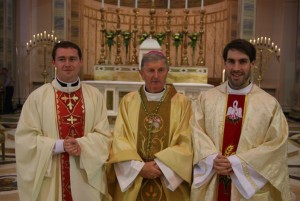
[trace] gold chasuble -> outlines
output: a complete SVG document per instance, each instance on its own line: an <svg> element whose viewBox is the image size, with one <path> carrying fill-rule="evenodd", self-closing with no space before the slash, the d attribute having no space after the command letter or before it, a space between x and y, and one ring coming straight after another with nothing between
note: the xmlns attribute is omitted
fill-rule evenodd
<svg viewBox="0 0 300 201"><path fill-rule="evenodd" d="M164 94L159 102L155 101L148 101L142 86L139 91L141 98L141 102L139 117L139 134L137 140L137 148L138 152L141 157L145 162L152 161L156 158L155 154L167 148L169 140L170 111L171 105L169 104L172 97L176 94L176 90L172 87L167 87ZM166 199L163 188L160 178L152 179L147 179L143 178L142 185L138 195L137 201L145 201L143 200L152 201L166 201Z"/></svg>
<svg viewBox="0 0 300 201"><path fill-rule="evenodd" d="M109 163L112 164L120 165L124 162L131 162L132 165L136 162L145 162L152 161L157 159L171 170L172 174L175 174L183 180L178 186L171 190L173 184L178 185L172 181L168 184L166 179L168 175L165 174L156 179L145 179L139 174L134 178L130 177L130 179L135 179L131 183L127 185L125 190L121 190L120 183L111 183L110 190L114 201L190 201L190 187L192 172L192 161L193 157L191 135L191 129L189 125L189 121L191 114L191 102L185 95L178 93L172 84L166 84L165 93L159 101L148 101L143 86L137 91L131 92L123 97L120 103L118 114L114 128L114 138ZM129 168L136 168L132 166Z"/></svg>
<svg viewBox="0 0 300 201"><path fill-rule="evenodd" d="M245 101L246 97L245 95L237 95L229 94L227 100L227 107L225 117L224 133L223 138L222 155L226 156L235 155L239 141L242 128L242 122L243 118ZM229 175L219 175L218 197L218 201L230 201L231 189L231 179Z"/></svg>
<svg viewBox="0 0 300 201"><path fill-rule="evenodd" d="M58 127L60 139L65 139L69 137L78 138L83 136L84 132L84 112L85 114L84 107L84 103L82 95L82 91L80 87L80 89L74 92L70 93L61 92L56 90L55 95L56 93L56 107L57 113ZM70 180L70 173L69 154L65 152L61 154L61 171L62 201L72 201L71 187Z"/></svg>

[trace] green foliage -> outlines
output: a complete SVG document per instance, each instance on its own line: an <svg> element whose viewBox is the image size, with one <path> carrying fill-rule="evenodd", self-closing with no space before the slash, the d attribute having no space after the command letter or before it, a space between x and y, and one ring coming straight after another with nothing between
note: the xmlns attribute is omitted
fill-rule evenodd
<svg viewBox="0 0 300 201"><path fill-rule="evenodd" d="M166 36L166 33L162 32L160 33L158 33L154 35L154 39L155 37L158 42L160 46L162 45L164 40Z"/></svg>
<svg viewBox="0 0 300 201"><path fill-rule="evenodd" d="M139 42L140 44L143 43L144 40L148 38L149 34L150 33L145 32L141 34L140 37Z"/></svg>
<svg viewBox="0 0 300 201"><path fill-rule="evenodd" d="M199 33L195 32L193 33L189 33L188 36L190 40L190 42L188 43L193 49L193 51L196 47L199 35Z"/></svg>
<svg viewBox="0 0 300 201"><path fill-rule="evenodd" d="M105 32L106 40L107 45L111 48L115 43L114 39L115 35L115 32L111 30L109 31L107 31Z"/></svg>
<svg viewBox="0 0 300 201"><path fill-rule="evenodd" d="M131 39L131 32L127 31L123 31L125 32L122 32L123 40L126 47L128 47Z"/></svg>
<svg viewBox="0 0 300 201"><path fill-rule="evenodd" d="M174 33L172 36L173 42L173 44L177 49L181 44L183 36L181 32L176 32L178 33Z"/></svg>

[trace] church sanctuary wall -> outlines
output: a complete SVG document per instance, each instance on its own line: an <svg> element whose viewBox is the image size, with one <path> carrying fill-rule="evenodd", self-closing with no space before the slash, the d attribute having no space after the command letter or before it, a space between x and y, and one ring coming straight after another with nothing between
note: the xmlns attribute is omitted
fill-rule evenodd
<svg viewBox="0 0 300 201"><path fill-rule="evenodd" d="M89 80L94 80L94 67L98 64L102 48L101 15L100 11L101 1L88 0L17 0L17 21L16 46L18 50L17 61L19 65L16 70L19 74L17 78L20 82L16 89L20 88L19 96L23 102L31 91L43 83L43 77L41 73L43 69L42 51L37 51L34 56L28 56L26 50L26 43L31 39L33 35L45 31L50 34L53 29L59 40L71 40L79 44L83 49L84 68L82 72L82 79ZM253 37L270 37L281 49L280 65L276 60L271 61L265 72L262 87L275 96L286 111L295 99L295 65L297 14L298 0L270 0L254 1L256 5L255 25ZM195 64L195 66L208 68L208 83L219 84L221 80L223 67L222 51L226 43L232 39L240 37L240 5L247 0L225 0L215 4L205 5L205 10L203 44L203 54L205 63L200 65ZM133 30L134 16L133 7L124 7L121 3L120 16L121 23L120 30ZM192 32L200 32L200 7L189 8L187 31ZM184 9L177 9L172 9L171 32L183 31ZM139 9L138 20L138 33L150 30L150 9ZM105 28L115 30L117 18L115 14L116 6L105 4ZM166 9L157 9L154 15L155 33L166 31ZM187 51L188 65L182 65L180 58L178 67L192 66L192 48L188 46ZM171 65L175 67L175 49L171 40L171 50L170 55ZM112 46L111 61L115 62L116 52L116 45ZM122 43L121 48L121 54L123 65L125 65L125 48ZM129 48L129 58L131 59L134 53L132 39ZM199 43L196 48L195 63L200 56ZM51 56L47 61L47 68L52 74ZM64 2L62 8L55 7L52 2ZM179 57L183 54L184 47L179 45ZM105 44L104 54L108 55L108 48ZM165 44L162 50L166 51ZM139 49L139 43L135 48ZM49 76L49 80L54 77ZM134 64L126 64L130 66Z"/></svg>
<svg viewBox="0 0 300 201"><path fill-rule="evenodd" d="M33 49L29 54L26 44L31 40L33 41L33 35L47 31L47 33L51 33L52 29L52 0L18 0L16 6L17 4L16 19L17 17L16 24L17 29L16 33L17 63L18 63L16 71L16 83L14 96L18 103L23 103L26 99L30 92L37 87L44 83L43 77L41 74L43 70L44 66L44 53L43 48L39 48ZM46 65L49 75L51 72L52 67L51 64L51 52L49 47L46 52ZM50 74L49 77L50 80Z"/></svg>
<svg viewBox="0 0 300 201"><path fill-rule="evenodd" d="M279 101L285 112L289 112L291 107L295 102L296 96L294 82L295 84L296 66L295 60L296 56L296 38L299 1L297 0L265 0L263 1L256 1L256 30L255 37L270 37L279 48L281 48L281 54L280 63L273 59L270 62L265 68L263 80L261 87L272 93Z"/></svg>
<svg viewBox="0 0 300 201"><path fill-rule="evenodd" d="M197 65L197 60L200 54L199 49L199 44L197 44L194 60L192 57L192 48L188 46L187 51L188 65L181 62L184 49L183 45L179 46L178 65L176 65L175 59L176 55L176 49L173 45L172 38L171 40L170 56L171 66L193 66L208 67L208 80L217 80L216 84L220 84L223 69L222 52L224 46L230 39L228 27L236 26L229 23L232 18L228 16L232 9L237 9L228 7L228 1L223 2L211 5L205 6L203 45L204 50L203 54L205 62L203 65ZM94 65L98 65L101 53L102 31L101 33L102 26L100 9L101 7L101 1L86 0L83 7L82 28L83 39L82 44L84 52L84 66L83 75L84 79L89 80L94 79ZM132 7L123 7L121 4L120 11L120 27L121 31L132 31L134 28L134 13ZM150 33L150 9L139 8L137 20L138 25L137 50L139 49L139 43L140 35L145 31ZM117 23L116 6L104 4L104 23L106 30L117 30ZM189 8L187 29L189 33L200 32L200 7ZM171 18L171 28L172 33L184 31L184 18L185 16L184 9L172 9ZM155 33L161 33L167 31L167 20L166 9L155 9L154 20L154 29ZM116 65L138 65L126 63L125 48L123 41L120 47L122 63ZM113 65L116 58L117 47L116 43L112 48L110 60ZM135 48L133 44L133 38L131 38L128 54L129 61L131 60ZM107 45L105 45L104 49L106 61L109 53ZM164 43L162 46L163 51L166 52L166 46Z"/></svg>

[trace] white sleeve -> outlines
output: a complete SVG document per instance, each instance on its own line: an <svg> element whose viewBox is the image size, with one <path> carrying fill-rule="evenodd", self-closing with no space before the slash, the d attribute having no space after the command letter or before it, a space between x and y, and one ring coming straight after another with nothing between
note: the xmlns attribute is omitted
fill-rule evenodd
<svg viewBox="0 0 300 201"><path fill-rule="evenodd" d="M171 169L158 159L154 159L154 160L161 170L163 174L163 179L167 187L168 188L172 191L176 190L177 187L182 183L183 179L179 176Z"/></svg>
<svg viewBox="0 0 300 201"><path fill-rule="evenodd" d="M213 164L214 160L218 154L216 153L217 154L213 154L200 161L196 164L194 165L193 170L193 182L192 187L194 188L198 188L208 181L214 174L215 172L213 168Z"/></svg>
<svg viewBox="0 0 300 201"><path fill-rule="evenodd" d="M130 187L133 183L135 179L143 167L145 163L143 162L137 161L131 160L133 161L126 161L122 162L114 163L114 167L116 175L117 178L120 186L121 191L124 192L128 189L130 188Z"/></svg>
<svg viewBox="0 0 300 201"><path fill-rule="evenodd" d="M53 151L53 154L59 154L65 152L63 145L64 140L62 139L60 139L56 141Z"/></svg>
<svg viewBox="0 0 300 201"><path fill-rule="evenodd" d="M266 184L267 180L253 169L253 168L248 165L240 160L236 155L233 155L228 157L229 161L231 162L232 168L234 173L230 174L233 183L241 194L247 199L251 198L252 196Z"/></svg>

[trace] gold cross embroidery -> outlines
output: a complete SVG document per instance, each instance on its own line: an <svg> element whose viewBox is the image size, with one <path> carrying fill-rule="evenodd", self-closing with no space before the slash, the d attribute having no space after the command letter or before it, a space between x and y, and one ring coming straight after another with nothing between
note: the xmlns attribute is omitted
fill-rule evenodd
<svg viewBox="0 0 300 201"><path fill-rule="evenodd" d="M74 94L72 98L70 99L74 99L72 100L77 101L79 98Z"/></svg>
<svg viewBox="0 0 300 201"><path fill-rule="evenodd" d="M73 105L71 101L67 104L67 105L70 110L74 109L73 108Z"/></svg>
<svg viewBox="0 0 300 201"><path fill-rule="evenodd" d="M76 134L73 129L72 131L71 129L70 136L74 138L76 135Z"/></svg>
<svg viewBox="0 0 300 201"><path fill-rule="evenodd" d="M66 120L72 123L70 124L74 124L74 121L78 121L77 120L75 117L74 119L72 115L71 117Z"/></svg>

